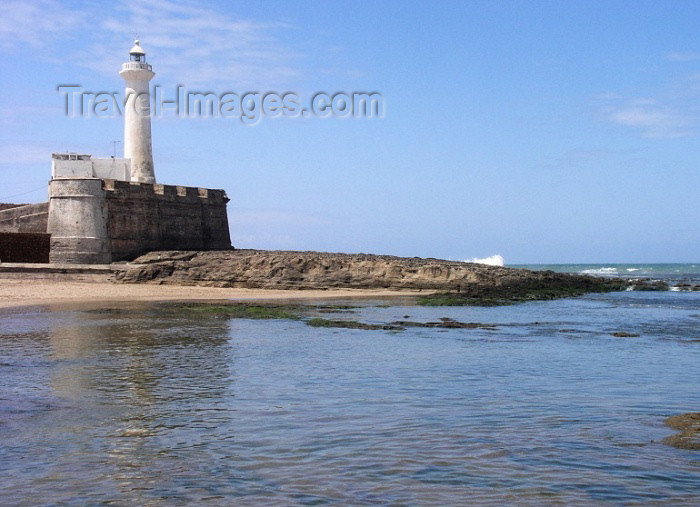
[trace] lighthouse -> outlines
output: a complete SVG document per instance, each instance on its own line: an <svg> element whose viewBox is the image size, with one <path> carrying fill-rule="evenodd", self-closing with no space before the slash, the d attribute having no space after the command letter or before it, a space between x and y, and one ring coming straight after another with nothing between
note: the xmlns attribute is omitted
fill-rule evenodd
<svg viewBox="0 0 700 507"><path fill-rule="evenodd" d="M150 64L146 62L146 55L137 38L133 47L130 51L130 61L123 63L120 75L126 82L125 91L126 103L124 109L124 158L130 160L131 182L155 183L155 175L152 151L150 105L149 82L155 75Z"/></svg>
<svg viewBox="0 0 700 507"><path fill-rule="evenodd" d="M124 114L124 158L101 158L80 152L53 153L51 159L51 179L49 183L49 201L34 205L15 205L0 212L0 232L14 235L9 241L13 246L10 253L21 252L17 262L42 262L78 264L109 264L113 262L130 261L150 251L177 250L227 250L232 249L226 208L229 200L224 190L176 185L156 184L152 152L149 83L155 75L146 60L144 51L137 40L130 52L130 61L123 63L120 73L126 83Z"/></svg>

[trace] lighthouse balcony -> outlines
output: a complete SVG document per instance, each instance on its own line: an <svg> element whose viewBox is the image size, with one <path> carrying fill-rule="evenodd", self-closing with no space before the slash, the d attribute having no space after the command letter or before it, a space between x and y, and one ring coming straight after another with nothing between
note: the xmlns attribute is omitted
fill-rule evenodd
<svg viewBox="0 0 700 507"><path fill-rule="evenodd" d="M152 71L152 66L145 62L139 62L134 61L130 62L122 63L122 71L133 70L143 70Z"/></svg>

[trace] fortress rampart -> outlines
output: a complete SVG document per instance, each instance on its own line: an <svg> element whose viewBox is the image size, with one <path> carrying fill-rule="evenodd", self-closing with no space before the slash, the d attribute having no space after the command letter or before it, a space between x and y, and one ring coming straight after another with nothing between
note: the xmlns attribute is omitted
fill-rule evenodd
<svg viewBox="0 0 700 507"><path fill-rule="evenodd" d="M49 202L42 203L16 206L6 204L0 207L0 232L9 233L46 233L47 229L48 214Z"/></svg>
<svg viewBox="0 0 700 507"><path fill-rule="evenodd" d="M63 178L51 180L49 184L50 201L43 203L11 207L0 211L0 233L6 233L3 243L9 241L9 233L50 233L50 263L100 264L130 260L150 251L165 250L222 250L231 249L226 206L229 201L225 191L193 187L132 182L95 178ZM31 251L27 250L25 262L37 262Z"/></svg>
<svg viewBox="0 0 700 507"><path fill-rule="evenodd" d="M149 251L174 249L187 250L215 250L231 248L226 206L229 200L223 190L87 178L83 179L51 179L47 230L51 235L51 262L78 263L106 263L132 259Z"/></svg>

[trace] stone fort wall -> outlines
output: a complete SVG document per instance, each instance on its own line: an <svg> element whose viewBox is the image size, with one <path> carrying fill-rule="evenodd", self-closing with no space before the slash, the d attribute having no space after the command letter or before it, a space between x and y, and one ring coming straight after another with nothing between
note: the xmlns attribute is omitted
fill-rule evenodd
<svg viewBox="0 0 700 507"><path fill-rule="evenodd" d="M150 251L165 250L209 250L232 249L225 206L229 200L223 190L87 178L83 179L55 179L50 181L50 197L47 229L51 236L51 263L105 263L130 260Z"/></svg>
<svg viewBox="0 0 700 507"><path fill-rule="evenodd" d="M105 180L105 187L109 217L108 224L113 261L130 260L149 251L162 250L210 250L231 249L231 244L226 207L229 200L224 191L202 188Z"/></svg>
<svg viewBox="0 0 700 507"><path fill-rule="evenodd" d="M20 237L12 239L10 234L29 233L50 233L50 261L54 263L106 263L131 260L147 252L162 250L219 250L232 249L231 245L226 208L229 201L225 191L193 187L141 183L95 178L55 178L49 182L49 202L27 205L4 204L0 210L0 233L6 233L1 239L3 244L12 243L12 259L21 259L21 249ZM38 262L32 248L26 247L26 262Z"/></svg>
<svg viewBox="0 0 700 507"><path fill-rule="evenodd" d="M9 233L46 233L47 229L49 202L24 205L16 205L5 203L0 205L0 232Z"/></svg>

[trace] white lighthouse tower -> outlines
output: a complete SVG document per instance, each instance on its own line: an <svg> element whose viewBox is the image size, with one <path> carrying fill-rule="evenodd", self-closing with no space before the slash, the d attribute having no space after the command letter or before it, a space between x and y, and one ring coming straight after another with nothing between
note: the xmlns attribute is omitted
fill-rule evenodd
<svg viewBox="0 0 700 507"><path fill-rule="evenodd" d="M155 75L150 64L146 63L145 52L141 47L137 38L134 46L130 51L130 61L123 64L119 75L126 81L125 96L127 100L124 110L125 129L124 134L124 158L130 159L131 173L131 182L155 183L155 176L152 151L150 105L149 82Z"/></svg>

